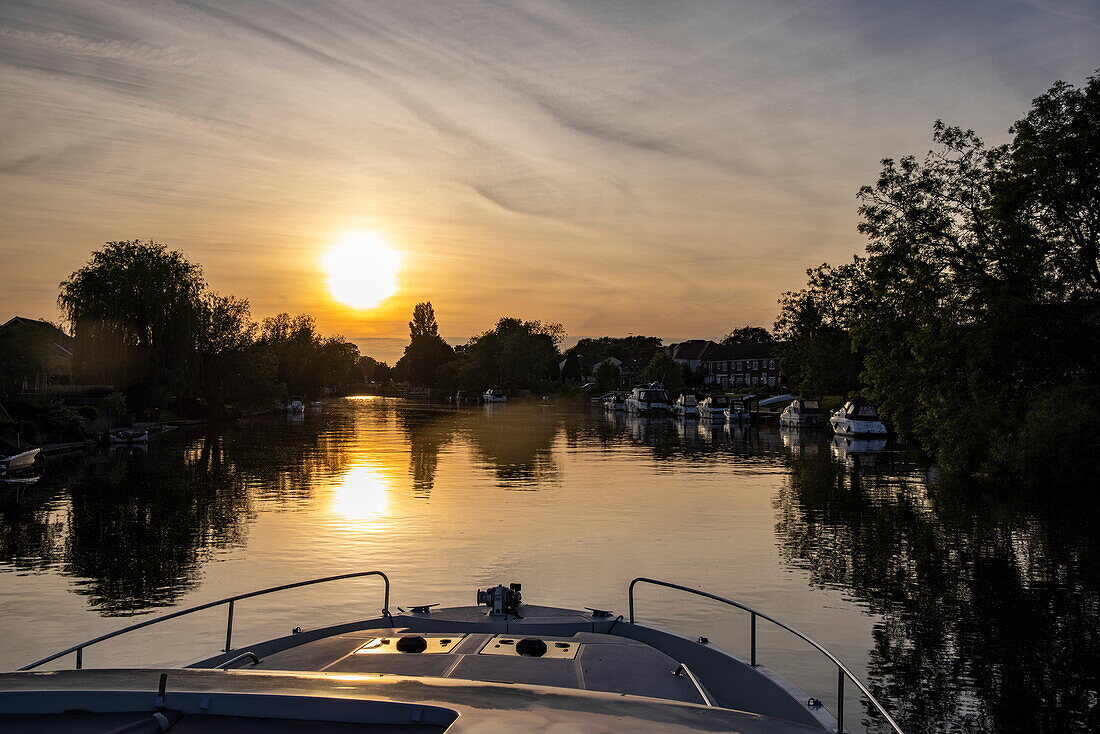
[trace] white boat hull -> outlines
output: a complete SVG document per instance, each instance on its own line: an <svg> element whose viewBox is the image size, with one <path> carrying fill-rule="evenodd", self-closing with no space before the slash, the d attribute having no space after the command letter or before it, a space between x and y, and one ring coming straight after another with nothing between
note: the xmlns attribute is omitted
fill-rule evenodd
<svg viewBox="0 0 1100 734"><path fill-rule="evenodd" d="M38 448L34 448L19 453L4 457L0 457L0 475L33 468L41 450Z"/></svg>
<svg viewBox="0 0 1100 734"><path fill-rule="evenodd" d="M834 417L829 420L836 435L857 436L861 436L886 435L888 432L885 426L881 421L873 420L858 420L847 418Z"/></svg>
<svg viewBox="0 0 1100 734"><path fill-rule="evenodd" d="M783 414L779 419L779 424L784 427L798 428L801 427L815 427L820 425L820 417L815 415L800 414L795 416Z"/></svg>
<svg viewBox="0 0 1100 734"><path fill-rule="evenodd" d="M656 412L667 413L670 407L665 403L640 401L632 398L625 401L626 411L634 413L658 413Z"/></svg>

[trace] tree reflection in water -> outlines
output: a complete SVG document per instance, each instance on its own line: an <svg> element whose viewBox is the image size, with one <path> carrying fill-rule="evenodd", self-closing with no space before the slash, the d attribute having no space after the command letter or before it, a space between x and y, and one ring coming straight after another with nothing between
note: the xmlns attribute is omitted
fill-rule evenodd
<svg viewBox="0 0 1100 734"><path fill-rule="evenodd" d="M543 413L541 406L523 405L487 405L482 408L483 414L462 422L463 430L479 457L490 465L503 487L511 489L535 488L555 479L560 471L551 447L562 426L562 417L555 413Z"/></svg>
<svg viewBox="0 0 1100 734"><path fill-rule="evenodd" d="M869 667L869 684L908 732L1056 732L1100 730L1097 692L1100 688L1100 566L1097 512L1089 497L1052 496L1040 490L1013 490L967 482L934 481L897 453L878 455L872 469L852 470L825 452L792 451L791 472L777 500L777 534L786 559L809 572L812 583L849 590L878 617Z"/></svg>
<svg viewBox="0 0 1100 734"><path fill-rule="evenodd" d="M457 415L452 412L442 412L426 408L422 409L408 409L397 412L397 419L406 436L410 451L409 470L415 497L427 498L434 487L435 479L441 452L453 443L457 426Z"/></svg>
<svg viewBox="0 0 1100 734"><path fill-rule="evenodd" d="M202 566L219 551L244 544L247 523L255 516L257 503L291 507L308 502L318 478L336 475L349 461L346 445L330 438L347 419L336 417L326 423L327 434L312 426L289 432L284 425L268 421L245 425L225 434L213 431L196 438L168 436L153 443L148 451L108 451L51 466L37 486L19 494L6 492L0 510L0 560L18 571L54 571L77 578L73 591L88 596L91 606L104 616L125 616L173 604L200 580Z"/></svg>

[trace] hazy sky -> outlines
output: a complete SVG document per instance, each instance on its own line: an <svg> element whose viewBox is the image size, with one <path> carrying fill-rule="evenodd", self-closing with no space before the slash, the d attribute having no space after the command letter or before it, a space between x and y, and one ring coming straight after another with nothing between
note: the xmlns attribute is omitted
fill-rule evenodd
<svg viewBox="0 0 1100 734"><path fill-rule="evenodd" d="M1100 2L1058 2L781 2L436 2L220 2L0 0L0 316L56 317L56 286L106 240L141 238L165 242L202 264L213 289L250 299L256 318L281 311L314 313L323 331L343 333L373 355L392 360L407 340L407 319L415 301L432 299L445 336L457 341L488 328L501 314L562 322L571 336L640 333L674 339L719 336L735 324L771 324L780 292L803 285L805 268L860 252L854 191L876 178L879 158L925 152L935 118L974 128L994 142L1056 78L1079 84L1100 65ZM319 268L324 250L348 230L378 230L405 255L400 292L374 311L358 312L333 303Z"/></svg>

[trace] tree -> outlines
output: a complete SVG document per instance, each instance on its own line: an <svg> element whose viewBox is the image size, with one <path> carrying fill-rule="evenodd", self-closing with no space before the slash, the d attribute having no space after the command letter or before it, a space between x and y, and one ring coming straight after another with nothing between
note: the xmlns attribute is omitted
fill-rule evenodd
<svg viewBox="0 0 1100 734"><path fill-rule="evenodd" d="M658 350L644 370L642 376L643 382L660 382L671 395L676 395L683 389L683 377L681 367L667 351Z"/></svg>
<svg viewBox="0 0 1100 734"><path fill-rule="evenodd" d="M608 359L599 363L595 371L595 378L599 391L607 390L613 387L620 373L620 368Z"/></svg>
<svg viewBox="0 0 1100 734"><path fill-rule="evenodd" d="M441 367L455 358L454 349L440 336L434 310L430 302L423 302L415 305L412 319L409 323L410 333L410 343L405 349L404 354L394 367L394 371L399 378L418 386L433 387L438 384L438 374Z"/></svg>
<svg viewBox="0 0 1100 734"><path fill-rule="evenodd" d="M413 318L409 323L410 335L411 340L415 341L416 339L424 337L439 337L439 332L434 309L430 301L416 304L414 307Z"/></svg>
<svg viewBox="0 0 1100 734"><path fill-rule="evenodd" d="M322 347L322 338L317 331L315 319L306 313L292 317L286 312L263 319L260 328L259 343L267 347L273 356L276 367L276 382L281 384L284 393L305 395L318 392L324 381L323 375L318 369L317 359Z"/></svg>
<svg viewBox="0 0 1100 734"><path fill-rule="evenodd" d="M473 393L495 385L511 389L536 389L548 382L551 373L561 356L558 348L564 337L564 330L560 324L524 320L512 317L498 319L494 328L471 339L456 351L460 361L448 370L448 383Z"/></svg>
<svg viewBox="0 0 1100 734"><path fill-rule="evenodd" d="M990 460L1000 446L1009 445L1035 405L1064 386L1100 383L1100 262L1097 251L1100 204L1100 185L1095 164L1100 145L1100 76L1093 76L1082 90L1060 82L1036 101L1026 118L1012 126L1013 141L990 149L971 131L936 122L932 138L938 147L919 160L912 156L885 161L877 184L860 189L860 230L869 238L859 311L850 328L854 347L863 352L865 390L902 432L920 441L945 467L968 471Z"/></svg>
<svg viewBox="0 0 1100 734"><path fill-rule="evenodd" d="M764 327L746 325L746 326L735 328L728 334L724 338L721 343L722 345L753 343L769 343L774 341L773 335Z"/></svg>
<svg viewBox="0 0 1100 734"><path fill-rule="evenodd" d="M601 362L609 357L614 357L624 362L638 358L643 355L648 359L654 351L661 347L663 341L659 338L633 335L626 337L605 337L580 339L567 353L579 355L585 364L595 364Z"/></svg>
<svg viewBox="0 0 1100 734"><path fill-rule="evenodd" d="M93 253L89 261L61 284L58 305L72 329L75 339L75 370L83 380L117 385L132 392L145 393L146 401L158 386L176 394L185 394L197 375L195 336L205 285L200 266L191 263L180 251L169 251L164 244L134 240L111 242Z"/></svg>
<svg viewBox="0 0 1100 734"><path fill-rule="evenodd" d="M859 374L862 368L862 354L853 350L850 330L859 311L864 281L864 260L856 257L852 263L836 267L825 264L806 271L809 278L807 287L801 290L784 293L780 300L780 313L774 325L775 333L783 343L779 350L788 384L802 394L813 396L836 395L846 396L859 389Z"/></svg>
<svg viewBox="0 0 1100 734"><path fill-rule="evenodd" d="M358 359L358 368L363 382L383 382L389 378L389 374L392 368L385 362L377 360L369 356L364 355Z"/></svg>

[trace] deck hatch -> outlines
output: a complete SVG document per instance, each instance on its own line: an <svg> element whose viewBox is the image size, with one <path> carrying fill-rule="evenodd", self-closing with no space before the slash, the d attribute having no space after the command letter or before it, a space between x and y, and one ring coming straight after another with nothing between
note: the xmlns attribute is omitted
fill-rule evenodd
<svg viewBox="0 0 1100 734"><path fill-rule="evenodd" d="M371 638L354 651L355 655L383 654L447 654L453 649L466 637L466 633L456 634L413 634Z"/></svg>
<svg viewBox="0 0 1100 734"><path fill-rule="evenodd" d="M478 654L487 655L497 655L523 657L540 657L552 659L575 659L579 651L580 643L533 637L527 637L507 635L497 635L486 642Z"/></svg>

